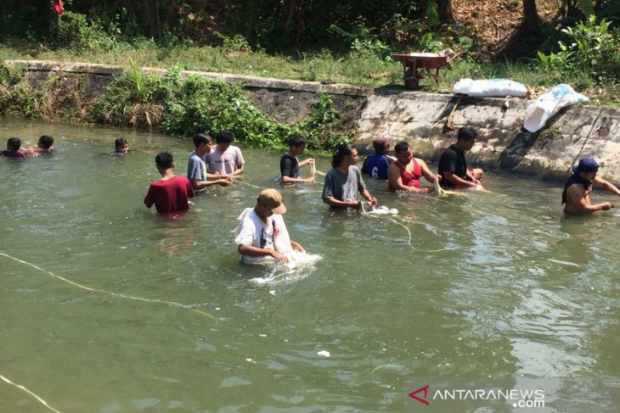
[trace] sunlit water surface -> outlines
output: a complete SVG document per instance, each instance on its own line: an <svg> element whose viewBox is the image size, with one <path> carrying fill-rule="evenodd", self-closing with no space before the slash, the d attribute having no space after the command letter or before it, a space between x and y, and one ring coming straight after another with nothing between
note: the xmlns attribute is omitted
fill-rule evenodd
<svg viewBox="0 0 620 413"><path fill-rule="evenodd" d="M492 193L449 198L396 196L374 181L369 186L383 203L400 211L398 218L332 215L320 200L320 185L284 190L289 232L311 252L324 257L315 266L289 273L246 267L239 263L232 232L240 212L254 203L258 187L271 186L278 169L278 153L244 149L247 165L246 183L225 189L218 188L194 199L193 209L180 220L162 219L141 204L149 181L158 177L152 159L160 149L173 152L180 173L184 173L191 141L110 129L91 129L3 120L0 137L18 135L33 143L42 132L57 137L57 155L19 162L0 159L0 251L88 287L135 297L179 303L184 307L86 291L30 266L0 256L0 374L28 387L61 412L417 412L494 412L527 411L504 401L433 402L426 408L407 396L411 390L427 383L431 388L544 388L546 407L530 411L575 412L617 412L620 401L620 358L619 217L612 212L593 219L560 220L558 185L491 175L487 184ZM0 382L0 412L43 412L47 409L18 388ZM136 151L123 158L108 157L114 137L124 134ZM270 274L272 282L257 283L250 280ZM328 169L328 159L320 159L320 170Z"/></svg>

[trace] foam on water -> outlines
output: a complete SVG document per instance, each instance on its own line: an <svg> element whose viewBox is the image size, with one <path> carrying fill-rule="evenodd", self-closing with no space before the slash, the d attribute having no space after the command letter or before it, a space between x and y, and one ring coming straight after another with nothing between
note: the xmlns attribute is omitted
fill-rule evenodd
<svg viewBox="0 0 620 413"><path fill-rule="evenodd" d="M256 277L249 280L252 283L258 285L274 285L298 281L307 278L314 270L315 264L322 259L322 256L315 254L311 254L304 252L294 251L287 255L290 261L283 263L272 263L271 265L263 264L270 271L261 277Z"/></svg>

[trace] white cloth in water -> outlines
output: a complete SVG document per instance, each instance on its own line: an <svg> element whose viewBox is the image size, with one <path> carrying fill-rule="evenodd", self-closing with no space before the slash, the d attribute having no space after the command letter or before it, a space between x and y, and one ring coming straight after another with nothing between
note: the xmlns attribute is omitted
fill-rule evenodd
<svg viewBox="0 0 620 413"><path fill-rule="evenodd" d="M398 209L394 208L390 208L386 206L379 206L366 211L366 213L373 215L398 215Z"/></svg>
<svg viewBox="0 0 620 413"><path fill-rule="evenodd" d="M267 248L274 249L287 256L293 252L287 228L282 216L278 214L274 214L267 219L265 224L252 208L246 208L238 218L240 222L236 230L235 244L240 245L249 245L260 248ZM242 262L249 264L256 264L271 263L274 261L272 257L252 257L242 255Z"/></svg>

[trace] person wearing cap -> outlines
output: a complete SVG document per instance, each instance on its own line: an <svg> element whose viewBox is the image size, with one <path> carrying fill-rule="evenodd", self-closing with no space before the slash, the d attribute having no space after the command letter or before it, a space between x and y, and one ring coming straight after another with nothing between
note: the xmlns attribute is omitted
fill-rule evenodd
<svg viewBox="0 0 620 413"><path fill-rule="evenodd" d="M311 166L315 165L315 160L311 157L300 162L298 157L304 153L306 142L301 136L293 136L288 140L289 151L281 157L280 163L281 181L282 185L286 185L298 183L310 183L314 182L314 176L306 178L301 178L299 175L299 168L307 165Z"/></svg>
<svg viewBox="0 0 620 413"><path fill-rule="evenodd" d="M362 167L362 172L372 178L384 180L388 179L388 170L389 166L395 159L387 154L389 150L390 142L389 138L381 137L376 139L372 142L374 153L368 156L365 160Z"/></svg>
<svg viewBox="0 0 620 413"><path fill-rule="evenodd" d="M287 262L293 251L305 252L304 248L297 242L290 239L284 220L282 216L286 211L281 194L275 189L270 188L260 191L255 207L245 209L239 217L240 224L237 228L237 234L235 241L243 263L250 264L262 264L276 262Z"/></svg>
<svg viewBox="0 0 620 413"><path fill-rule="evenodd" d="M434 184L438 177L432 173L427 165L423 160L415 158L407 142L401 141L395 147L396 161L390 164L388 172L389 174L388 188L393 191L402 191L414 193L429 193L434 189L431 187L421 187L421 180L422 176L427 181Z"/></svg>
<svg viewBox="0 0 620 413"><path fill-rule="evenodd" d="M573 173L565 183L562 195L562 203L564 206L564 212L569 215L576 215L591 214L598 211L608 210L614 208L614 204L607 202L593 204L591 198L591 193L594 186L600 187L602 189L620 196L620 191L616 186L601 178L597 177L599 166L598 162L594 159L589 157L581 159L577 167L573 169Z"/></svg>
<svg viewBox="0 0 620 413"><path fill-rule="evenodd" d="M478 136L478 132L472 128L465 127L460 129L457 134L457 142L444 151L439 160L438 173L440 177L440 185L445 188L481 189L481 180L484 173L483 169L472 169L468 167L465 156L465 152L470 151L475 144L475 140Z"/></svg>
<svg viewBox="0 0 620 413"><path fill-rule="evenodd" d="M361 206L361 202L359 199L359 193L374 207L378 204L377 199L371 195L367 189L360 170L355 164L355 153L349 146L340 146L334 155L332 161L332 168L326 173L322 195L322 200L333 208L340 209L353 208L358 210Z"/></svg>

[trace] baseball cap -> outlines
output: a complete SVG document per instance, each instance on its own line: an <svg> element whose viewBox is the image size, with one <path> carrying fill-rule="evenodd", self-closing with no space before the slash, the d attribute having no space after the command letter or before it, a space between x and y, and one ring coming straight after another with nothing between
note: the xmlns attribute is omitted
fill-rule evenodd
<svg viewBox="0 0 620 413"><path fill-rule="evenodd" d="M594 158L588 157L589 158L584 158L580 160L578 166L576 167L576 171L579 172L597 172L599 168L599 164L598 163Z"/></svg>
<svg viewBox="0 0 620 413"><path fill-rule="evenodd" d="M273 213L280 214L280 215L286 213L287 209L283 202L281 193L274 188L269 188L261 191L258 196L257 203L268 208L272 209Z"/></svg>

